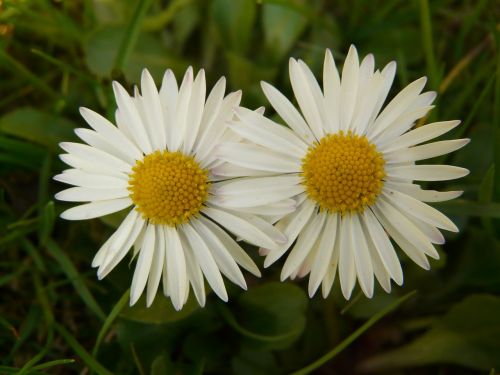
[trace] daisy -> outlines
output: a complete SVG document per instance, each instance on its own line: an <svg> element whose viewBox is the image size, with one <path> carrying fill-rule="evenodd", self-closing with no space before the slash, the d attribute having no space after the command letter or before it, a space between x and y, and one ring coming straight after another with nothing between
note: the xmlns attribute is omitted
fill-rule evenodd
<svg viewBox="0 0 500 375"><path fill-rule="evenodd" d="M393 279L400 286L403 281L403 272L390 237L408 257L424 269L429 269L428 256L436 259L440 256L432 244L443 244L445 240L439 229L457 232L457 228L447 217L424 202L444 201L458 197L461 191L440 192L422 189L416 181L437 181L454 179L468 175L468 170L454 166L415 164L415 162L455 151L468 143L469 139L449 140L419 145L458 126L459 121L437 122L411 130L416 120L426 115L437 94L433 92L422 93L427 78L420 78L407 86L381 110L392 85L396 68L395 62L391 62L381 71L374 71L374 55L367 55L360 64L356 49L351 47L344 63L341 80L330 51L326 51L323 76L323 92L310 70L302 60L290 59L289 67L291 84L302 115L287 98L271 85L263 82L262 89L277 113L290 128L282 126L254 112L241 108L235 110L239 120L230 127L242 137L255 144L225 143L218 148L219 158L237 166L220 166L216 172L224 175L229 173L251 176L241 181L225 185L218 198L234 208L265 204L276 205L291 200L295 201L296 209L277 222L276 227L287 236L287 242L276 249L263 248L260 252L266 256L264 266L268 267L290 250L281 272L281 280L310 274L308 289L311 298L321 284L323 297L328 297L338 269L342 293L349 300L357 279L365 296L372 297L374 288L374 276L388 293ZM236 194L239 189L253 190L258 194L241 197Z"/></svg>
<svg viewBox="0 0 500 375"><path fill-rule="evenodd" d="M132 247L137 261L130 291L130 305L135 304L147 286L147 306L153 302L161 279L164 294L170 297L175 308L180 310L188 298L190 284L200 305L205 305L204 275L210 286L221 299L227 301L228 297L221 274L244 289L247 285L239 266L260 277L260 272L250 257L221 227L224 227L238 237L258 246L276 249L287 239L269 223L251 213L240 213L219 203L215 205L211 203L218 195L213 187L211 170L217 163L214 152L216 144L224 139L236 139L228 131L227 125L240 101L242 92L235 92L225 96L225 79L221 78L205 100L206 87L204 71L200 71L194 80L193 70L189 67L179 88L172 71L166 70L159 93L149 72L144 69L141 79L141 94L136 87L134 97L129 96L121 85L114 81L113 88L118 107L116 114L117 127L98 114L82 107L80 113L92 129L76 129L76 134L87 144L63 143L59 146L68 153L60 155L61 159L72 168L54 177L55 180L75 186L56 194L58 200L74 202L90 202L65 210L60 217L70 220L92 219L132 207L116 231L102 246L95 256L91 266L98 267L97 274L101 280L124 258Z"/></svg>

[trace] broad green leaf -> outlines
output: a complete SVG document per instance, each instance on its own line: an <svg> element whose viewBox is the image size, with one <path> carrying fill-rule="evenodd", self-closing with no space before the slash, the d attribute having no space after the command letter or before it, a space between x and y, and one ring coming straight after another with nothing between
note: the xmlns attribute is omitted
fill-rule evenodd
<svg viewBox="0 0 500 375"><path fill-rule="evenodd" d="M303 331L305 326L305 316L308 300L303 290L295 285L272 282L255 287L242 295L238 301L239 308L232 312L224 306L222 310L224 316L228 323L247 340L252 347L279 349L287 347L297 339Z"/></svg>
<svg viewBox="0 0 500 375"><path fill-rule="evenodd" d="M76 126L73 122L60 116L57 116L28 107L24 107L15 110L7 114L0 118L0 132L6 134L32 142L46 147L51 151L56 153L60 151L58 144L63 141L68 141L75 140L75 136L72 131Z"/></svg>
<svg viewBox="0 0 500 375"><path fill-rule="evenodd" d="M498 320L500 313L500 298L492 295L478 295L470 295L462 301L456 304L443 316L434 323L431 329L416 339L411 343L370 358L361 363L361 369L368 371L385 372L389 369L438 364L451 363L481 370L488 371L493 367L500 368L500 339L500 327Z"/></svg>
<svg viewBox="0 0 500 375"><path fill-rule="evenodd" d="M180 311L176 311L173 306L170 299L158 294L150 308L146 307L145 295L143 295L134 306L124 308L121 312L120 316L126 319L138 322L152 324L160 324L178 321L185 318L200 308L193 295L191 294L187 302Z"/></svg>
<svg viewBox="0 0 500 375"><path fill-rule="evenodd" d="M270 351L264 351L246 350L241 352L238 356L234 357L232 361L232 367L234 374L239 375L268 374L277 374L281 373L280 368L276 360L276 359Z"/></svg>
<svg viewBox="0 0 500 375"><path fill-rule="evenodd" d="M254 0L214 0L212 4L212 12L215 23L224 44L228 49L242 53L246 52L249 46L251 38L253 34L252 29L255 21L256 9L256 4Z"/></svg>
<svg viewBox="0 0 500 375"><path fill-rule="evenodd" d="M181 74L187 65L187 63L181 59L172 56L159 40L153 34L145 33L141 33L133 50L123 69L126 78L131 82L139 82L141 73L143 68L148 68L158 84L160 82L164 72L168 68L173 69L176 74ZM95 31L89 38L84 47L86 64L93 73L100 77L109 78L113 69L119 46L125 34L125 29L122 27L104 27Z"/></svg>
<svg viewBox="0 0 500 375"><path fill-rule="evenodd" d="M303 32L307 24L307 17L294 8L283 4L264 3L262 10L262 21L263 25L265 46L270 56L272 56L274 61L279 61L286 55L298 38Z"/></svg>

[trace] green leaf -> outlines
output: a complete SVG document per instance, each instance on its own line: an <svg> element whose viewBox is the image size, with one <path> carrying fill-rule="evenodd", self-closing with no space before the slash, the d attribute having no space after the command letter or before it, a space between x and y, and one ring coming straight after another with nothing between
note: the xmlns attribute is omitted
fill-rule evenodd
<svg viewBox="0 0 500 375"><path fill-rule="evenodd" d="M73 122L65 118L47 113L28 107L24 107L15 110L3 116L0 120L0 132L6 134L14 136L46 147L53 152L58 152L60 151L58 146L59 142L75 140L75 136L72 130L76 127Z"/></svg>
<svg viewBox="0 0 500 375"><path fill-rule="evenodd" d="M262 20L264 35L264 43L269 55L272 56L274 61L278 61L284 57L289 51L298 38L303 32L307 24L307 18L301 13L294 8L286 5L266 3L263 6Z"/></svg>
<svg viewBox="0 0 500 375"><path fill-rule="evenodd" d="M233 313L224 305L220 305L223 316L231 327L241 334L252 347L280 349L290 346L302 333L305 327L305 316L308 300L303 290L296 285L271 282L256 287L241 295L238 301L239 308L237 312Z"/></svg>
<svg viewBox="0 0 500 375"><path fill-rule="evenodd" d="M416 291L414 291L407 294L374 315L356 330L335 347L327 353L309 365L293 373L292 375L303 375L308 374L317 369L340 353L365 332L381 319L399 307L403 303L414 295L415 295Z"/></svg>
<svg viewBox="0 0 500 375"><path fill-rule="evenodd" d="M256 4L254 0L214 0L212 4L212 11L215 24L224 44L231 50L244 54L247 50L252 36L252 29L255 21L256 11Z"/></svg>
<svg viewBox="0 0 500 375"><path fill-rule="evenodd" d="M370 358L361 364L361 369L366 371L385 372L390 369L414 366L424 366L434 364L451 363L486 371L493 367L500 368L500 340L500 326L497 321L500 314L500 298L492 295L471 295L455 305L442 317L435 321L431 329L410 343L401 347Z"/></svg>
<svg viewBox="0 0 500 375"><path fill-rule="evenodd" d="M56 217L54 207L54 203L55 202L51 201L46 204L43 211L40 223L39 236L40 242L43 246L46 243L52 232L54 224Z"/></svg>
<svg viewBox="0 0 500 375"><path fill-rule="evenodd" d="M115 305L107 317L102 326L98 334L97 339L92 352L93 356L97 356L100 346L105 335L108 331L111 325L126 305L129 299L129 290L127 290L120 299Z"/></svg>
<svg viewBox="0 0 500 375"><path fill-rule="evenodd" d="M54 257L69 280L73 285L75 289L85 303L101 320L105 320L105 315L83 280L83 279L71 261L58 245L51 239L49 239L46 244L48 252Z"/></svg>
<svg viewBox="0 0 500 375"><path fill-rule="evenodd" d="M55 328L73 350L88 367L96 372L101 375L112 375L112 373L103 366L86 351L76 338L71 335L64 327L56 323Z"/></svg>
<svg viewBox="0 0 500 375"><path fill-rule="evenodd" d="M147 68L158 83L160 81L166 68L170 68L179 75L185 68L188 63L181 59L173 57L160 41L153 34L145 33L141 33L134 48L122 69L126 78L131 82L138 82L143 68ZM109 78L113 69L119 46L124 37L125 33L124 27L118 26L108 26L99 29L92 33L84 47L86 64L93 73L100 77Z"/></svg>
<svg viewBox="0 0 500 375"><path fill-rule="evenodd" d="M148 308L146 305L145 296L143 295L135 305L130 307L125 307L122 311L120 315L123 318L138 322L152 324L160 324L178 321L185 318L195 311L199 309L199 306L192 294L189 297L187 302L180 311L176 311L173 306L170 299L160 295L156 297L152 305Z"/></svg>
<svg viewBox="0 0 500 375"><path fill-rule="evenodd" d="M456 200L436 203L432 205L446 214L452 215L475 216L483 217L500 218L500 203L483 203L471 201L460 199L454 199Z"/></svg>

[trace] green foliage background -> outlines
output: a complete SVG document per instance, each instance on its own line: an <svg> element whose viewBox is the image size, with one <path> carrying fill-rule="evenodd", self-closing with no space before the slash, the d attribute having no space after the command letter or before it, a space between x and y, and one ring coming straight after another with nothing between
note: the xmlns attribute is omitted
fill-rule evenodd
<svg viewBox="0 0 500 375"><path fill-rule="evenodd" d="M495 165L500 164L500 62L499 3L494 0L365 0L206 0L4 0L0 14L0 373L186 374L284 374L302 369L320 374L493 374L500 369L500 252L499 243L500 191ZM226 304L209 295L206 308L199 309L193 300L179 313L175 313L168 300L160 296L148 311L143 301L129 309L127 289L133 272L126 261L105 280L99 283L90 265L94 253L113 230L119 217L81 222L65 222L56 218L67 205L53 202L53 194L63 188L50 178L64 168L57 156L59 142L75 139L72 129L85 124L78 114L78 106L87 106L112 118L115 108L110 81L117 78L131 90L144 66L149 68L159 85L163 71L171 67L179 78L188 65L206 69L209 85L225 74L232 90L243 89L243 104L252 108L267 104L259 88L260 79L275 83L291 98L287 64L289 56L303 58L320 78L325 47L331 48L340 62L353 42L362 56L373 51L379 68L394 58L399 63L394 92L423 74L429 77L428 88L439 91L437 106L427 121L461 119L464 123L448 138L472 137L470 146L441 160L471 169L471 174L464 179L431 187L466 190L461 200L435 205L451 216L461 230L459 234L446 234L448 243L440 248L441 260L432 262L432 271L426 272L404 259L405 283L388 295L379 289L370 301L357 291L349 303L342 299L337 285L329 298L307 298L303 281L278 283L281 262L265 270L262 280L248 276L249 291L244 293L227 283L231 301ZM247 247L250 254L262 265L255 248ZM414 290L418 291L404 301L398 298Z"/></svg>

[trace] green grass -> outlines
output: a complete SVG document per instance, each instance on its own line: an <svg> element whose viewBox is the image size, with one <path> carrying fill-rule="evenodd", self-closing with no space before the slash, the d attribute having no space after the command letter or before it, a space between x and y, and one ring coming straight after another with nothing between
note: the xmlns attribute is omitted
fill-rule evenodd
<svg viewBox="0 0 500 375"><path fill-rule="evenodd" d="M313 0L106 0L3 0L0 13L0 374L58 374L81 373L106 374L216 374L355 373L359 371L388 374L493 374L500 369L500 248L499 244L500 188L500 45L499 8L494 0L463 1L441 0L343 0L335 1ZM455 220L461 233L447 235L447 243L439 248L441 260L432 262L432 270L427 273L402 257L406 283L388 295L378 289L371 301L356 291L350 303L342 299L337 283L328 299L306 297L306 281L278 284L281 262L264 271L263 279L247 278L250 292L244 293L228 285L231 302L224 304L211 294L202 310L191 300L179 314L162 295L148 311L143 300L130 309L127 292L133 275L126 261L101 282L90 265L93 255L113 230L114 218L68 223L57 217L69 205L54 201L53 195L64 187L51 179L65 167L57 156L59 142L74 140L73 128L85 126L77 111L80 106L89 107L112 119L115 108L110 82L116 78L130 90L139 81L142 68L147 67L159 85L164 70L171 67L179 80L188 65L205 69L209 86L224 74L231 90L243 89L243 105L253 108L267 104L258 84L262 79L277 85L291 98L288 76L288 57L302 57L320 78L325 47L332 49L336 61L342 62L351 43L356 45L361 56L374 52L378 69L395 58L399 70L391 95L423 74L429 77L428 89L439 91L437 106L426 121L461 119L463 123L449 137L470 137L473 141L464 149L437 161L470 168L471 174L462 180L430 185L434 189L466 191L460 199L435 205ZM247 246L248 253L262 266L255 247Z"/></svg>

